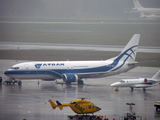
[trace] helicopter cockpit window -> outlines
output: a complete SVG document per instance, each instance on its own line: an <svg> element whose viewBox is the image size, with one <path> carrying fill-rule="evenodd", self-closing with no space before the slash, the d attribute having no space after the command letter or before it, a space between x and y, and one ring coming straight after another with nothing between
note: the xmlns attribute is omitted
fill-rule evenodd
<svg viewBox="0 0 160 120"><path fill-rule="evenodd" d="M18 67L13 67L10 69L18 70L20 68Z"/></svg>
<svg viewBox="0 0 160 120"><path fill-rule="evenodd" d="M75 104L77 102L72 102L69 104Z"/></svg>

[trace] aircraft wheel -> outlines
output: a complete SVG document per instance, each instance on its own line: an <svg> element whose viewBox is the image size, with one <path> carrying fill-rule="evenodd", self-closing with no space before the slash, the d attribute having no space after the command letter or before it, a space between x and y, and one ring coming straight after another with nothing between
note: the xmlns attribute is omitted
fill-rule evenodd
<svg viewBox="0 0 160 120"><path fill-rule="evenodd" d="M119 91L118 87L117 89L116 87L115 91Z"/></svg>
<svg viewBox="0 0 160 120"><path fill-rule="evenodd" d="M135 90L133 89L135 88L131 87L131 91Z"/></svg>
<svg viewBox="0 0 160 120"><path fill-rule="evenodd" d="M159 112L160 110L160 108L158 107L156 107L156 111Z"/></svg>
<svg viewBox="0 0 160 120"><path fill-rule="evenodd" d="M19 80L18 85L22 85L22 82L20 81Z"/></svg>
<svg viewBox="0 0 160 120"><path fill-rule="evenodd" d="M73 119L73 117L68 117L71 119Z"/></svg>
<svg viewBox="0 0 160 120"><path fill-rule="evenodd" d="M144 89L143 87L143 91L146 91L145 87Z"/></svg>
<svg viewBox="0 0 160 120"><path fill-rule="evenodd" d="M83 85L84 84L83 80L79 79L78 82L78 84Z"/></svg>
<svg viewBox="0 0 160 120"><path fill-rule="evenodd" d="M71 82L66 82L66 84L71 84Z"/></svg>

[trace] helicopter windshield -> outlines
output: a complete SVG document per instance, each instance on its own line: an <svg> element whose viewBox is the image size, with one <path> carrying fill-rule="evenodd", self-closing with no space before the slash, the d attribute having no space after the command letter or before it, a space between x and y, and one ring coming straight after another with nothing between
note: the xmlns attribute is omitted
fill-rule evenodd
<svg viewBox="0 0 160 120"><path fill-rule="evenodd" d="M11 67L11 69L18 70L20 68L18 67Z"/></svg>
<svg viewBox="0 0 160 120"><path fill-rule="evenodd" d="M70 104L76 104L76 102L75 101L71 101Z"/></svg>

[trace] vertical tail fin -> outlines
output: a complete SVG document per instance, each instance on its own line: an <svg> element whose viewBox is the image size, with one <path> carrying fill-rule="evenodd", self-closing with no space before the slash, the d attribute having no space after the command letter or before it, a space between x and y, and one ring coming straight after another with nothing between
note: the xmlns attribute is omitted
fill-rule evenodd
<svg viewBox="0 0 160 120"><path fill-rule="evenodd" d="M124 64L126 62L131 63L135 63L135 60L137 51L140 38L140 34L134 34L133 36L125 47L119 55L113 58L109 59L110 60L115 61L115 63L112 64L116 65L117 63L116 62L123 61Z"/></svg>
<svg viewBox="0 0 160 120"><path fill-rule="evenodd" d="M54 110L57 106L52 100L48 100L48 101Z"/></svg>
<svg viewBox="0 0 160 120"><path fill-rule="evenodd" d="M144 8L140 3L138 0L133 0L133 1L135 8Z"/></svg>
<svg viewBox="0 0 160 120"><path fill-rule="evenodd" d="M118 61L122 61L130 63L134 63L135 61L137 51L140 37L140 34L134 34L133 36L125 47L122 51L116 58L115 60Z"/></svg>
<svg viewBox="0 0 160 120"><path fill-rule="evenodd" d="M153 79L157 81L160 81L160 70L150 79Z"/></svg>

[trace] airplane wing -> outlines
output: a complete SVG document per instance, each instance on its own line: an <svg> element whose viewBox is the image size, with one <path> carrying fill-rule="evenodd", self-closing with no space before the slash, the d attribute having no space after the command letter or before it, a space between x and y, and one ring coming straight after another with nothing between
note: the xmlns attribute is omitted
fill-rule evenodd
<svg viewBox="0 0 160 120"><path fill-rule="evenodd" d="M152 84L136 84L132 86L135 88L143 88L152 87Z"/></svg>
<svg viewBox="0 0 160 120"><path fill-rule="evenodd" d="M94 73L79 73L75 75L78 75L78 77L83 78L88 78L91 77L89 78L102 76L108 73L106 72L95 72L97 73L93 72Z"/></svg>

